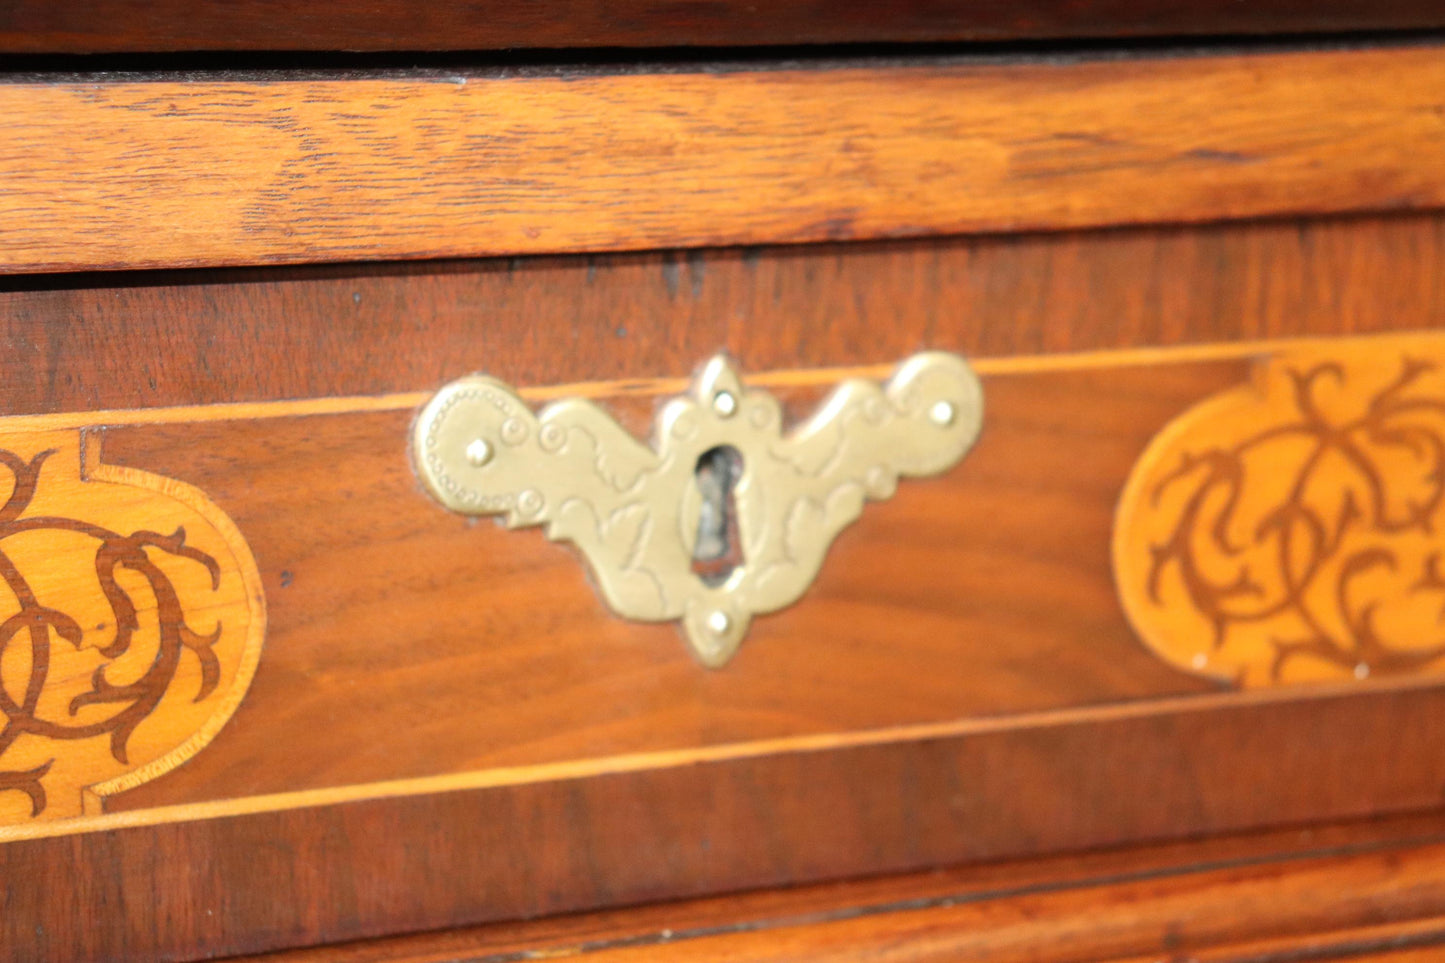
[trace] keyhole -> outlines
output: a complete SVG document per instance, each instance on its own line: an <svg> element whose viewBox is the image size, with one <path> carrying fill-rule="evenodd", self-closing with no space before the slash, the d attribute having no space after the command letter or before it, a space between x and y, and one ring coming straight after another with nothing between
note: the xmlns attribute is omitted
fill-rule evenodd
<svg viewBox="0 0 1445 963"><path fill-rule="evenodd" d="M725 445L712 448L700 455L695 468L695 480L702 498L692 568L707 586L715 586L724 582L743 561L735 502L735 487L743 472L743 459L734 447Z"/></svg>

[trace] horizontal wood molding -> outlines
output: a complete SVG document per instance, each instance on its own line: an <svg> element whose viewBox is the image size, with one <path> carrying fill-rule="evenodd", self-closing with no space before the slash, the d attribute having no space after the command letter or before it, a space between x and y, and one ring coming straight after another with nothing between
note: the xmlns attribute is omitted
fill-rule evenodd
<svg viewBox="0 0 1445 963"><path fill-rule="evenodd" d="M1182 816L1191 816L1197 833L1222 833L1265 814L1260 782L1289 782L1288 810L1270 809L1285 824L1310 818L1322 792L1338 805L1356 795L1358 774L1379 762L1361 732L1437 731L1445 721L1445 698L1437 691L1290 703L1246 711L1224 727L1216 716L1188 714L1048 731L913 744L898 752L878 747L700 765L656 772L398 798L0 845L0 872L10 884L0 932L7 945L25 945L35 961L181 960L642 903L770 886L1000 859L1024 851L1051 853L1179 837ZM1149 774L1149 792L1118 791L1137 784L1140 772Z"/></svg>
<svg viewBox="0 0 1445 963"><path fill-rule="evenodd" d="M416 258L835 240L1436 207L1445 200L1445 50L1428 47L1146 59L557 76L248 80L14 82L0 85L0 272Z"/></svg>
<svg viewBox="0 0 1445 963"><path fill-rule="evenodd" d="M1251 852L1242 839L1180 847L1029 862L644 907L547 921L507 924L302 950L248 961L260 963L491 963L536 958L563 958L604 963L669 960L769 963L893 958L901 946L909 963L950 963L961 959L984 963L1143 963L1168 959L1204 963L1321 963L1340 960L1386 963L1438 960L1445 949L1445 847L1438 843L1379 845L1361 839L1333 847L1317 841L1313 852L1277 851L1285 834L1256 836Z"/></svg>
<svg viewBox="0 0 1445 963"><path fill-rule="evenodd" d="M416 0L383 0L361 4L322 0L302 6L283 0L170 0L138 4L121 1L16 0L8 4L0 28L0 52L37 54L190 51L441 51L549 48L731 46L1157 36L1176 34L1293 33L1445 27L1445 14L1430 0L1257 0L1245 6L1228 0L1199 0L1186 4L1160 0L1019 0L1013 3L979 3L968 0L908 0L881 5L871 0L779 0L765 5L735 0L554 0L523 4L492 0L440 4Z"/></svg>

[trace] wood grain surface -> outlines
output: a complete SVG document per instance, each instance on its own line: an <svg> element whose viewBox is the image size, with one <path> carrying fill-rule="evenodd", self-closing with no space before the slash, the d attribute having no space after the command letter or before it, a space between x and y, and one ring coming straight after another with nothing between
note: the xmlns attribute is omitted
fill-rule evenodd
<svg viewBox="0 0 1445 963"><path fill-rule="evenodd" d="M751 754L842 745L848 733L981 719L1006 727L1082 720L1089 708L1228 689L1229 678L1192 679L1138 643L1115 597L1110 551L1114 505L1142 450L1181 410L1249 380L1249 365L1238 358L1199 362L1186 350L1132 365L1103 355L1033 370L1027 361L984 367L987 431L963 464L942 478L909 484L842 534L803 602L757 622L744 649L724 671L701 672L670 626L640 624L612 616L590 588L577 556L531 532L511 532L444 512L417 487L404 446L412 410L286 418L285 402L269 418L178 423L108 429L102 457L186 479L206 490L238 523L261 563L271 610L268 655L242 712L247 721L165 783L117 798L112 810L288 794L271 805L301 805L346 797L306 798L305 791L478 772L474 781L364 788L349 798L683 763L689 751L761 742ZM1441 340L1407 336L1369 343L1382 369L1441 356ZM1405 680L1432 667L1429 658L1396 666L1363 650L1354 657ZM625 398L638 424L658 399L645 391ZM1319 342L1317 358L1359 356L1366 348ZM365 752L354 727L335 723L366 705ZM899 730L886 742L942 734ZM822 370L809 377L819 387L834 379ZM1400 621L1394 606L1384 606L1386 624ZM1365 598L1393 598L1388 586Z"/></svg>
<svg viewBox="0 0 1445 963"><path fill-rule="evenodd" d="M1404 882L1389 864L1392 858L1439 846L1439 816L1411 817L1234 836L1163 846L977 866L624 909L331 946L275 956L277 963L494 963L522 956L583 957L675 943L705 951L725 944L743 961L747 935L780 931L805 960L837 951L837 924L852 926L856 950L851 956L916 959L972 957L949 939L964 937L953 926L962 922L988 937L977 944L1028 961L1054 960L1064 916L1072 909L1074 926L1064 936L1074 959L1124 963L1116 954L1121 937L1140 951L1128 960L1190 959L1218 963L1269 963L1346 959L1394 961L1389 952L1429 954L1440 945L1440 919L1418 903L1413 888L1388 889L1389 882ZM990 905L1002 920L1030 903L1037 908L1052 894L1058 897L1036 934L1015 930L1016 943L1006 948L984 914ZM902 913L937 922L927 938L891 945L885 940ZM1320 869L1350 878L1345 887L1309 888ZM1362 887L1360 869L1377 860L1378 878ZM1096 912L1114 925L1090 930ZM1173 902L1187 888L1197 901ZM962 906L973 906L977 915L956 913Z"/></svg>
<svg viewBox="0 0 1445 963"><path fill-rule="evenodd" d="M494 77L444 74L345 79L17 80L0 85L0 184L0 270L11 272L439 257L812 241L1439 207L1445 197L1445 56L1436 45L1389 49L1040 62L931 62L923 65Z"/></svg>
<svg viewBox="0 0 1445 963"><path fill-rule="evenodd" d="M121 815L163 805L178 822L0 845L0 875L28 882L8 890L9 905L40 958L105 958L120 944L133 956L181 957L196 945L232 952L831 877L1439 806L1445 778L1434 737L1445 720L1445 689L1358 684L1261 698L1224 692L1168 667L1129 634L1107 573L1111 510L1124 476L1154 431L1189 403L1247 376L1241 360L1190 360L1186 350L1135 364L1021 362L1025 370L985 372L990 424L973 455L945 480L914 483L839 539L820 580L801 605L759 622L739 657L722 673L698 668L668 628L629 625L606 614L571 555L537 535L472 525L435 507L414 485L401 448L407 411L130 426L107 430L102 458L182 477L202 487L245 531L262 572L271 615L265 660L232 723L183 768L111 801ZM133 903L82 932L55 923L70 905L55 893L83 893L112 906L126 887L169 889L169 873L184 872L197 915L159 925ZM463 775L464 779L367 786L364 781Z"/></svg>
<svg viewBox="0 0 1445 963"><path fill-rule="evenodd" d="M881 5L867 0L785 0L763 5L731 0L563 0L524 4L479 0L463 3L386 0L359 5L332 1L300 5L282 0L166 0L141 4L122 1L18 0L7 5L0 20L0 52L28 54L191 51L456 51L528 48L726 46L998 40L1198 34L1211 35L1437 28L1445 25L1439 6L1427 0L1258 0L1245 6L1225 0L1199 0L1186 4L1155 0L1025 0L1013 3L954 0L912 0Z"/></svg>
<svg viewBox="0 0 1445 963"><path fill-rule="evenodd" d="M104 458L185 478L204 489L237 520L261 563L270 607L268 650L237 727L163 785L129 794L111 808L128 809L517 767L611 757L1059 710L1218 691L1217 682L1190 679L1138 644L1115 599L1108 557L1114 501L1137 455L1161 426L1195 401L1248 378L1246 364L1226 362L986 377L987 433L962 465L944 477L907 484L839 536L803 603L756 621L738 655L721 671L701 670L671 625L641 624L614 617L597 597L577 556L534 531L514 532L445 512L417 487L405 446L413 411L117 428L105 432ZM365 705L364 750L355 726L338 722ZM646 417L657 399L643 395L632 406Z"/></svg>
<svg viewBox="0 0 1445 963"><path fill-rule="evenodd" d="M743 961L747 934L781 931L800 959L833 958L972 959L955 924L971 925L985 937L976 944L1007 959L1054 960L1064 917L1074 911L1066 941L1070 959L1124 963L1115 953L1121 940L1150 950L1127 958L1138 963L1179 958L1206 963L1265 963L1355 960L1437 959L1442 934L1440 916L1417 916L1416 894L1402 888L1398 904L1383 892L1368 895L1362 907L1356 871L1370 862L1433 846L1437 820L1410 819L1382 823L1402 834L1391 841L1375 837L1373 824L1352 824L1073 857L1000 864L691 901L301 950L266 958L278 963L494 963L522 955L584 958L676 943L704 954L724 945ZM1016 931L1014 946L1001 946L1000 931L979 918L988 904L1002 917L1039 900L1044 893L1073 895L1058 901L1035 933ZM886 939L903 913L936 923L925 938L892 945ZM1354 878L1342 892L1330 887L1307 891L1321 868ZM853 953L839 953L836 924L852 926ZM1192 891L1198 902L1167 906L1185 887ZM1090 930L1096 912L1108 917L1111 927ZM1304 916L1312 917L1307 931L1291 932ZM1403 881L1391 868L1380 867L1382 877ZM1274 929L1287 933L1261 939L1250 936ZM977 914L956 913L956 907L972 904ZM1280 910L1266 923L1263 918L1273 906ZM1233 895L1252 905L1230 905Z"/></svg>
<svg viewBox="0 0 1445 963"><path fill-rule="evenodd" d="M1386 796L1403 809L1439 808L1444 779L1436 735L1445 724L1445 694L1437 689L1290 701L1220 712L1168 712L1146 717L825 752L799 753L555 782L440 793L0 844L0 876L9 882L0 938L38 960L190 959L828 879L1225 832L1242 827L1291 825L1335 815L1378 813Z"/></svg>
<svg viewBox="0 0 1445 963"><path fill-rule="evenodd" d="M1413 214L1362 218L765 249L206 272L146 272L0 279L0 411L20 414L383 394L430 388L478 369L520 386L687 375L699 361L724 348L750 371L878 363L931 347L978 358L1320 335L1368 334L1445 326L1445 218Z"/></svg>
<svg viewBox="0 0 1445 963"><path fill-rule="evenodd" d="M1329 846L1324 832L1304 851L1275 848L1287 839L1298 845L1313 834L1294 833L1114 854L1018 863L691 902L306 950L264 958L279 963L485 963L530 958L763 961L880 959L918 961L976 960L985 963L1140 963L1167 959L1205 963L1307 963L1326 960L1372 960L1395 963L1397 952L1435 960L1445 944L1442 849L1438 842L1381 844L1364 837Z"/></svg>

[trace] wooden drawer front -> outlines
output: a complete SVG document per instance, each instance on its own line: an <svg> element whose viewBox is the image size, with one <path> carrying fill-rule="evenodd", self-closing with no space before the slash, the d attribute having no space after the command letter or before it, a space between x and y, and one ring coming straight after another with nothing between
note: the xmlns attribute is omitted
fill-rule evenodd
<svg viewBox="0 0 1445 963"><path fill-rule="evenodd" d="M0 576L0 948L23 946L35 959L187 959L777 885L1441 807L1440 513L1444 499L1445 56L1430 42L1363 49L960 58L613 69L5 76L0 85ZM796 424L843 378L879 379L920 350L965 356L983 383L983 433L955 468L905 483L842 531L798 602L758 616L726 665L702 666L673 626L619 618L571 547L446 511L414 472L413 424L440 386L478 370L516 387L528 404L583 397L641 439L701 361L722 352ZM1380 886L1338 896L1366 927Z"/></svg>
<svg viewBox="0 0 1445 963"><path fill-rule="evenodd" d="M46 923L74 910L57 894L179 890L224 914L159 924L142 907L57 936L41 955L105 957L119 940L151 957L243 950L813 879L1437 806L1440 802L1441 666L1422 631L1439 613L1431 576L1440 385L1442 221L1409 217L830 248L350 269L143 276L125 288L26 281L0 294L0 322L11 342L38 345L48 378L6 377L0 444L17 479L10 519L76 517L145 544L114 581L135 604L139 647L165 607L145 560L167 575L185 624L171 681L131 727L53 743L54 767L0 765L15 785L0 785L0 871L10 880L8 920ZM569 547L448 513L417 484L407 447L414 412L444 380L482 369L517 384L530 401L585 395L644 436L659 400L681 391L692 364L723 347L797 419L844 375L886 377L893 362L922 345L967 354L984 383L984 433L959 466L874 505L832 545L817 581L795 606L757 619L736 657L720 670L699 666L672 626L628 622L607 611ZM15 650L54 652L48 684L109 695L83 712L141 704L94 681L114 632L99 588L83 620L44 585L90 583L97 547L75 533L13 555L34 585L47 632L7 643L6 692L36 672ZM1294 532L1286 560L1270 570L1271 524ZM138 493L107 508L89 495L107 484ZM1353 424L1364 467L1331 434ZM1306 635L1317 604L1333 650ZM78 337L48 338L75 316L87 321Z"/></svg>

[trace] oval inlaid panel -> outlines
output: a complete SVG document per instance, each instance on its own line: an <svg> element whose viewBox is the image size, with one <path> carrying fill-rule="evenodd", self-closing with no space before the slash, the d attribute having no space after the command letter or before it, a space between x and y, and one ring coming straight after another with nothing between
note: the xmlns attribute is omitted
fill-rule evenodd
<svg viewBox="0 0 1445 963"><path fill-rule="evenodd" d="M1445 516L1445 353L1439 340L1424 338L1291 351L1260 362L1254 382L1219 395L1184 413L1155 438L1134 469L1119 504L1113 548L1115 573L1122 601L1135 628L1150 647L1180 668L1248 686L1445 671Z"/></svg>
<svg viewBox="0 0 1445 963"><path fill-rule="evenodd" d="M138 785L170 770L204 747L235 711L255 672L264 634L265 610L256 563L228 517L196 489L170 479L86 458L85 432L73 430L0 433L0 522L0 711L0 839L16 825L100 813L102 797Z"/></svg>

